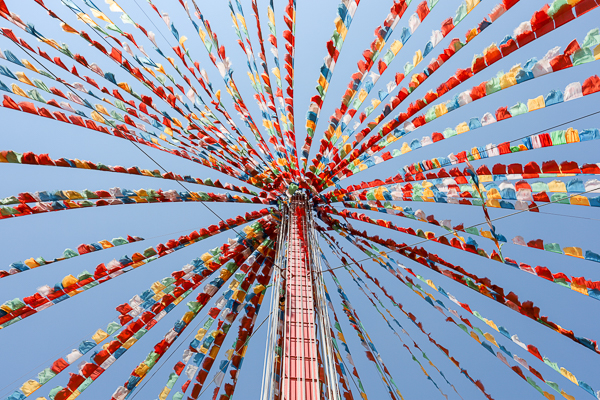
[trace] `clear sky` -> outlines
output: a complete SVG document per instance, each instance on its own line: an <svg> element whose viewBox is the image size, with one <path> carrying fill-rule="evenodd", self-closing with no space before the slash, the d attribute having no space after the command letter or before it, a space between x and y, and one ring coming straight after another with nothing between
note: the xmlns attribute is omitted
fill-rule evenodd
<svg viewBox="0 0 600 400"><path fill-rule="evenodd" d="M198 202L116 206L58 212L1 220L0 268L7 269L10 263L32 257L57 258L65 248L126 235L142 236L145 241L94 253L0 279L0 302L33 294L39 286L57 283L66 275L93 269L98 265L220 221ZM99 286L0 331L0 399L72 349L118 316L114 308L233 235L225 233L188 247ZM600 281L597 263L512 245L515 236L600 252L596 235L600 215L596 208L554 204L542 208L540 213L523 213L495 222L496 230L508 239L503 255L531 265L547 266L551 271ZM136 166L151 170L158 167L127 140L1 108L0 149L48 154L53 158L75 158L112 165ZM549 319L583 337L600 339L599 302L517 269L434 243L426 243L424 248L519 295L521 301L532 300ZM493 143L514 140L542 130L600 128L598 115L553 128L599 110L597 94L487 126L401 156L343 181L342 186L392 176L406 164ZM541 395L486 350L373 262L363 264L411 312L422 322L427 332L454 355L475 379L480 379L494 399L529 399ZM531 320L399 255L396 259L441 286L487 318L504 327L585 382L600 391L600 356ZM182 190L175 182L131 175L72 169L11 164L1 164L0 199L23 192L59 190L106 190L110 188ZM337 1L298 0L297 11L295 73L295 109L298 149L305 135L304 119L333 27ZM442 397L342 268L335 272L405 399L432 399ZM443 130L503 106L511 106L599 73L596 62L547 75L502 91L450 113L409 134L407 141ZM311 152L313 158L330 114L335 110L363 52L372 43L374 29L384 21L392 1L362 0L335 69ZM457 69L470 67L472 58L492 43L498 43L546 3L539 0L521 1L446 63L409 97L412 102L448 79ZM580 44L591 29L597 28L600 13L597 9L546 35L496 63L446 95L435 104L534 57L541 59L549 50L577 39ZM181 306L172 311L82 394L81 399L108 399L186 310ZM7 1L8 7L46 36L68 44L69 49L117 75L117 81L133 82L130 76L75 35L67 33L34 2ZM198 2L233 64L235 81L257 122L260 117L246 73L245 56L237 44L226 1ZM238 117L218 73L178 1L155 0L156 8L168 13L181 35L187 36L189 53L208 72L215 89L222 89L224 103L245 134L251 134ZM456 0L440 0L377 84L367 102L427 43L431 34L461 4ZM479 399L484 397L371 282L381 300L465 399ZM600 162L598 140L537 150L486 161L485 165L574 160L580 164ZM369 399L387 398L380 380L344 315L332 280L327 275L327 285ZM489 327L439 295L442 300L511 351L577 399L591 398L589 394ZM258 399L267 331L265 324L250 342L235 399ZM136 399L155 399L204 317L202 313L156 366ZM175 40L153 10L142 0L129 0L120 4L137 23L156 33L157 44L171 57ZM446 204L396 202L466 226L485 222L481 208ZM235 179L155 149L143 149L168 170L183 175L238 183ZM483 1L414 71L419 71L455 37L461 38L490 12L496 1ZM132 25L125 24L102 2L96 4L142 45L153 59L160 60L151 43ZM256 205L210 203L210 208L225 219L262 208ZM415 237L354 221L354 227L410 244L420 241ZM59 1L47 0L46 5L78 29L90 30ZM443 392L450 398L459 398L438 373L411 348ZM442 228L387 215L396 225L446 233ZM59 54L4 20L1 27L9 27L28 42L55 56ZM255 52L258 48L250 1L242 1ZM397 39L419 2L414 0L386 45ZM67 371L32 396L46 396L51 388L68 383ZM19 58L30 58L7 39L0 36L0 49L9 49ZM283 2L275 2L282 58ZM265 37L267 1L259 0L259 8ZM344 240L343 247L358 260L366 257ZM51 70L71 83L75 78L53 65ZM323 248L332 266L341 265L323 242ZM15 72L26 70L1 58L0 63ZM490 209L492 219L509 214L508 210ZM489 253L494 249L490 241L474 238ZM258 321L268 315L268 295ZM50 84L50 80L28 71L27 75ZM405 111L408 101L390 116ZM211 190L191 184L189 190ZM135 91L144 92L144 88L132 83ZM87 11L82 0L72 1ZM1 75L4 84L16 82ZM387 149L400 148L403 139ZM224 345L228 348L234 337L228 337ZM537 380L544 391L552 389ZM399 332L404 343L413 343ZM212 388L202 397L209 399ZM376 219L382 214L368 213Z"/></svg>

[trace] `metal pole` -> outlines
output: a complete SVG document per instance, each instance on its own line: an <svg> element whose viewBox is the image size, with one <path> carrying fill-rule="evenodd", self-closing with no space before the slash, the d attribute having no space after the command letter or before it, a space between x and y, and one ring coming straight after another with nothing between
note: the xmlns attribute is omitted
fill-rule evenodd
<svg viewBox="0 0 600 400"><path fill-rule="evenodd" d="M320 255L312 212L312 203L304 192L298 190L287 203L280 207L282 222L279 233L276 259L280 268L274 282L271 320L264 366L261 400L317 400L324 398L331 400L340 400L340 396L331 335L331 328L326 309L326 303L320 259ZM319 347L321 351L327 389L321 388L319 384L319 364L318 359ZM286 289L282 300L285 304L283 325L279 317L280 306L279 301L279 288ZM275 350L281 340L282 353L277 367ZM275 378L280 375L279 383Z"/></svg>

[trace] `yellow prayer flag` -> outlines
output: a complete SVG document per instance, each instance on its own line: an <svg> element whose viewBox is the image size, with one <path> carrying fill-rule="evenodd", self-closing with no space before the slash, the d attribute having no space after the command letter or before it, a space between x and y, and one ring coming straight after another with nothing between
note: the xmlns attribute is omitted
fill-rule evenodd
<svg viewBox="0 0 600 400"><path fill-rule="evenodd" d="M463 122L458 125L457 125L455 129L458 135L469 131L470 130L468 124L465 122Z"/></svg>
<svg viewBox="0 0 600 400"><path fill-rule="evenodd" d="M570 198L570 204L575 205L586 206L590 206L589 200L587 197L579 195L575 195Z"/></svg>
<svg viewBox="0 0 600 400"><path fill-rule="evenodd" d="M159 397L160 400L165 400L168 396L171 390L170 388L166 387L164 387L158 397Z"/></svg>
<svg viewBox="0 0 600 400"><path fill-rule="evenodd" d="M115 246L107 240L102 240L98 242L98 243L102 245L103 249L111 248Z"/></svg>
<svg viewBox="0 0 600 400"><path fill-rule="evenodd" d="M28 267L33 269L34 268L39 267L39 264L34 260L36 259L31 258L24 261L24 262Z"/></svg>
<svg viewBox="0 0 600 400"><path fill-rule="evenodd" d="M31 86L35 86L34 85L26 75L22 72L16 72L15 74L20 82L24 83Z"/></svg>
<svg viewBox="0 0 600 400"><path fill-rule="evenodd" d="M467 10L468 14L469 13L479 4L480 0L466 0Z"/></svg>
<svg viewBox="0 0 600 400"><path fill-rule="evenodd" d="M567 255L578 258L584 258L583 256L582 249L578 247L564 247L563 250L564 254Z"/></svg>
<svg viewBox="0 0 600 400"><path fill-rule="evenodd" d="M527 105L528 110L531 111L537 110L545 107L544 97L540 95L540 96L537 97L533 99L528 100Z"/></svg>
<svg viewBox="0 0 600 400"><path fill-rule="evenodd" d="M484 319L486 323L487 324L495 330L499 332L499 330L496 324L491 320Z"/></svg>
<svg viewBox="0 0 600 400"><path fill-rule="evenodd" d="M436 106L435 105L436 118L438 118L443 115L447 113L448 111L447 107L445 103L441 103Z"/></svg>
<svg viewBox="0 0 600 400"><path fill-rule="evenodd" d="M594 48L593 53L593 55L596 60L599 60L600 58L600 45L598 45Z"/></svg>
<svg viewBox="0 0 600 400"><path fill-rule="evenodd" d="M189 311L185 313L182 319L182 321L186 323L187 324L189 324L192 320L193 319L195 314L191 311Z"/></svg>
<svg viewBox="0 0 600 400"><path fill-rule="evenodd" d="M104 330L100 329L98 329L94 334L92 337L92 341L93 340L98 344L104 340L109 336Z"/></svg>
<svg viewBox="0 0 600 400"><path fill-rule="evenodd" d="M113 23L105 14L97 10L93 9L91 10L94 17L102 20L108 23Z"/></svg>
<svg viewBox="0 0 600 400"><path fill-rule="evenodd" d="M119 87L129 93L131 92L131 90L128 84L124 82L121 82L117 84Z"/></svg>
<svg viewBox="0 0 600 400"><path fill-rule="evenodd" d="M565 397L568 400L576 400L576 398L575 397L568 394L563 390L561 390L561 396L562 394L564 398Z"/></svg>
<svg viewBox="0 0 600 400"><path fill-rule="evenodd" d="M166 287L161 283L157 281L151 285L151 289L155 294L165 289Z"/></svg>
<svg viewBox="0 0 600 400"><path fill-rule="evenodd" d="M185 49L184 43L189 39L185 36L181 36L179 40L179 43L181 47Z"/></svg>
<svg viewBox="0 0 600 400"><path fill-rule="evenodd" d="M565 134L565 136L567 143L571 143L580 142L580 138L577 130L570 127L571 128L568 128Z"/></svg>
<svg viewBox="0 0 600 400"><path fill-rule="evenodd" d="M565 183L561 181L555 180L552 181L548 183L548 187L550 192L559 192L566 193L567 191Z"/></svg>
<svg viewBox="0 0 600 400"><path fill-rule="evenodd" d="M574 384L579 385L577 380L575 376L569 371L567 370L563 367L560 368L560 373L565 377L574 383Z"/></svg>
<svg viewBox="0 0 600 400"><path fill-rule="evenodd" d="M138 365L134 371L134 374L141 377L144 377L147 373L149 369L148 365L142 363Z"/></svg>
<svg viewBox="0 0 600 400"><path fill-rule="evenodd" d="M93 27L99 27L99 26L95 21L94 22L90 16L84 13L79 13L80 14L77 14L78 19L79 19L85 23L90 25ZM63 27L63 30L70 33L77 33L77 31L70 27L69 28L73 31L68 30Z"/></svg>
<svg viewBox="0 0 600 400"><path fill-rule="evenodd" d="M589 295L587 287L583 285L579 285L573 282L571 284L571 290L576 291L584 295Z"/></svg>
<svg viewBox="0 0 600 400"><path fill-rule="evenodd" d="M105 119L99 113L95 111L92 111L91 114L91 118L95 121L101 123L105 123Z"/></svg>
<svg viewBox="0 0 600 400"><path fill-rule="evenodd" d="M401 151L400 149L401 154L404 154L409 152L412 151L412 150L406 141L402 144Z"/></svg>
<svg viewBox="0 0 600 400"><path fill-rule="evenodd" d="M26 98L29 98L25 91L23 91L20 87L13 83L11 86L13 93Z"/></svg>
<svg viewBox="0 0 600 400"><path fill-rule="evenodd" d="M81 393L77 390L76 390L65 400L73 400L77 398Z"/></svg>
<svg viewBox="0 0 600 400"><path fill-rule="evenodd" d="M63 287L67 287L75 284L78 282L77 278L72 275L68 275L64 277L61 283L62 283Z"/></svg>
<svg viewBox="0 0 600 400"><path fill-rule="evenodd" d="M334 22L336 27L337 32L341 35L342 39L345 39L346 36L348 31L341 18L337 16Z"/></svg>
<svg viewBox="0 0 600 400"><path fill-rule="evenodd" d="M327 92L328 84L327 80L326 79L323 75L320 75L318 80L318 84L322 87L324 92Z"/></svg>
<svg viewBox="0 0 600 400"><path fill-rule="evenodd" d="M414 54L413 59L413 66L415 66L416 67L423 59L422 53L420 49Z"/></svg>
<svg viewBox="0 0 600 400"><path fill-rule="evenodd" d="M509 72L500 77L500 83L501 89L505 89L509 87L513 86L517 84L516 77L516 73L513 72Z"/></svg>
<svg viewBox="0 0 600 400"><path fill-rule="evenodd" d="M29 396L35 391L41 387L40 383L32 379L30 379L22 385L20 389L23 393L24 395L28 397Z"/></svg>
<svg viewBox="0 0 600 400"><path fill-rule="evenodd" d="M391 45L390 50L395 54L393 55L397 55L400 50L402 49L403 45L401 41L397 40L395 40Z"/></svg>
<svg viewBox="0 0 600 400"><path fill-rule="evenodd" d="M495 345L497 347L499 347L495 339L491 334L486 332L485 334L484 332L484 337L489 341Z"/></svg>

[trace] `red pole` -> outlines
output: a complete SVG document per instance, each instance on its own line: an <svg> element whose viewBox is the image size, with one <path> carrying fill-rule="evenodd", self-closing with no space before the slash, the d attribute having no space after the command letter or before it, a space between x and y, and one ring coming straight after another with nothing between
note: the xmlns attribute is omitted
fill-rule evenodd
<svg viewBox="0 0 600 400"><path fill-rule="evenodd" d="M282 366L283 370L281 388L281 400L316 400L320 399L315 316L315 301L313 295L313 287L307 242L307 215L309 211L305 197L296 195L292 199L290 203L290 215L286 279L285 320L283 358Z"/></svg>

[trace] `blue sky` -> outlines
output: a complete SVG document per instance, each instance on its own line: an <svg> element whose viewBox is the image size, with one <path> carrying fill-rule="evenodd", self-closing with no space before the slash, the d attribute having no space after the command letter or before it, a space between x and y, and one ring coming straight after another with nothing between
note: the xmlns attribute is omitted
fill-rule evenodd
<svg viewBox="0 0 600 400"><path fill-rule="evenodd" d="M12 262L40 256L50 259L59 256L64 248L130 234L147 240L72 259L0 280L0 301L33 294L40 285L57 283L66 275L94 269L96 265L218 222L200 203L177 203L106 207L45 214L2 220L0 263L4 269ZM114 308L233 235L221 234L144 266L0 331L0 398L69 351L117 316ZM77 158L106 164L155 169L153 162L127 141L99 133L1 108L3 150L49 154L53 158ZM533 300L550 319L581 336L598 339L600 306L596 301L516 269L430 242L424 248L519 295L521 300ZM398 300L424 323L425 329L454 355L475 379L480 379L494 399L529 399L539 395L534 389L400 283L392 279L373 262L364 264ZM440 285L486 317L518 334L522 342L535 344L541 353L569 370L578 378L600 391L599 356L560 335L400 256L395 258ZM343 186L393 175L406 164L483 145L512 140L597 111L597 94L491 125L412 152L343 181ZM26 191L128 188L182 189L176 183L130 175L37 166L1 164L0 199ZM304 139L304 116L314 90L338 2L304 0L297 3L295 97L296 137ZM595 235L600 218L597 209L563 205L548 205L539 213L524 213L498 221L494 226L509 240L517 235L599 252ZM432 399L440 396L386 325L343 270L336 273L406 399ZM482 115L584 79L599 72L595 62L551 74L511 88L454 111L409 135L408 141ZM339 58L317 130L312 157L331 112L336 108L361 55L374 38L372 32L384 19L392 2L362 0ZM546 3L536 0L523 0L442 67L409 97L413 101L448 78L456 69L470 66L471 58L493 42L497 43ZM573 38L582 43L587 32L599 26L597 9L508 56L445 96L442 101L533 57L542 58L553 46L565 47ZM82 399L108 398L184 312L176 308L81 395ZM237 44L226 2L199 3L232 61L237 84L253 115L259 115L247 80L244 55ZM132 81L113 64L92 51L81 39L64 32L34 3L9 2L8 7L46 35L69 44L69 48L117 75L117 80ZM547 266L553 271L600 281L596 263L507 244L503 249L504 255L534 266ZM486 165L571 160L581 163L599 163L597 140L510 155L489 161ZM428 41L432 30L457 10L458 0L440 0L374 89L373 95ZM397 310L378 291L379 296L414 339L466 399L484 398L478 390ZM343 314L331 279L327 277L328 288L369 398L378 399L386 396L378 377ZM167 11L181 33L186 35L191 53L207 71L215 88L225 87L178 2L163 0L154 2L160 11ZM254 399L259 397L266 326L251 340L235 398ZM467 226L485 221L480 208L445 204L397 203ZM237 182L214 171L154 149L144 149L164 167L179 174ZM576 398L586 398L588 394L497 333L495 339ZM175 45L164 24L142 1L136 1L151 18L150 22L134 1L121 4L134 19L149 30L164 32L156 37L162 49ZM165 356L152 372L152 378L135 397L142 399L156 399L186 344L184 343L167 362ZM424 61L437 54L455 37L460 37L489 13L495 2L483 1ZM223 204L208 205L224 219L261 208L255 205ZM419 242L414 237L357 222L353 226L408 244ZM56 0L46 4L79 29L90 31ZM577 129L598 128L600 120L597 115L566 125ZM432 367L424 367L449 398L458 398ZM422 223L389 216L398 225L445 233ZM256 29L249 2L242 2L251 36ZM19 58L27 57L5 38L0 38L0 48L12 50ZM37 396L47 395L49 389L68 380L61 375L43 388ZM150 42L126 25L154 59ZM224 90L225 103L239 126L243 125ZM402 28L417 5L414 1L398 26ZM365 256L344 242L345 249L359 260ZM117 15L99 2L98 6L122 26ZM491 209L492 219L508 214L509 210ZM340 263L323 244L324 250L333 267ZM266 21L266 1L258 1L262 20ZM478 237L477 242L490 253L493 247ZM268 314L268 297L258 320ZM486 332L485 325L471 316L470 320ZM54 65L49 69L72 82ZM198 329L195 320L183 336ZM283 21L278 17L278 34L283 32ZM4 59L0 64L21 71ZM19 31L32 46L36 41ZM400 37L398 28L388 43ZM283 6L276 4L276 14L280 16ZM189 190L204 190L190 184ZM399 148L401 140L388 149Z"/></svg>

